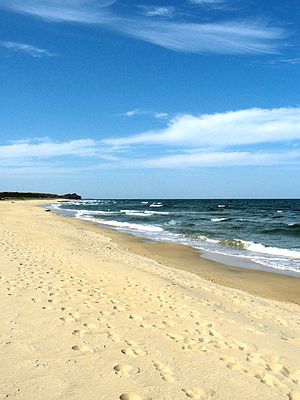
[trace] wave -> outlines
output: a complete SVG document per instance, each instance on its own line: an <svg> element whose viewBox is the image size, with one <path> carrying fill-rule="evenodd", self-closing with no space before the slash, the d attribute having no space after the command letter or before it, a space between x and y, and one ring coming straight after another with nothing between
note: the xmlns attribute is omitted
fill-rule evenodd
<svg viewBox="0 0 300 400"><path fill-rule="evenodd" d="M169 215L172 213L168 212L158 211L154 211L146 210L145 213L151 215Z"/></svg>
<svg viewBox="0 0 300 400"><path fill-rule="evenodd" d="M122 222L114 220L103 220L98 218L94 218L93 216L78 212L75 217L79 219L91 221L104 225L109 226L116 228L133 231L148 232L156 233L164 231L163 230L163 228L157 226L151 225L138 224L134 223Z"/></svg>
<svg viewBox="0 0 300 400"><path fill-rule="evenodd" d="M51 208L57 210L61 210L61 205L59 204L51 204Z"/></svg>
<svg viewBox="0 0 300 400"><path fill-rule="evenodd" d="M174 220L170 220L170 221L166 223L166 225L175 226L176 225L176 221Z"/></svg>
<svg viewBox="0 0 300 400"><path fill-rule="evenodd" d="M127 214L125 215L131 216L144 217L151 216L149 215L142 211L143 212L141 212L134 210L120 210L120 213Z"/></svg>
<svg viewBox="0 0 300 400"><path fill-rule="evenodd" d="M133 216L149 217L153 215L168 215L171 213L167 212L152 211L148 210L143 211L135 210L122 210L124 209L120 210L120 213L125 213L126 215Z"/></svg>
<svg viewBox="0 0 300 400"><path fill-rule="evenodd" d="M148 207L161 207L164 205L161 203L153 203Z"/></svg>
<svg viewBox="0 0 300 400"><path fill-rule="evenodd" d="M222 245L228 247L250 251L254 253L258 253L265 254L273 256L281 256L294 259L300 259L300 251L296 250L266 246L260 243L251 242L237 239L223 239L218 242Z"/></svg>
<svg viewBox="0 0 300 400"><path fill-rule="evenodd" d="M163 228L156 226L152 225L148 225L131 223L117 221L111 220L103 220L97 219L97 223L98 222L104 225L111 226L118 228L132 230L146 232L162 232Z"/></svg>
<svg viewBox="0 0 300 400"><path fill-rule="evenodd" d="M244 242L246 245L246 249L253 252L266 254L274 256L282 256L290 258L299 259L300 259L300 251L274 247L264 246L263 244L251 242Z"/></svg>
<svg viewBox="0 0 300 400"><path fill-rule="evenodd" d="M75 212L79 215L115 215L120 214L120 212L118 211L108 211L88 210L84 209L80 210L72 209L64 209L67 211L77 211Z"/></svg>
<svg viewBox="0 0 300 400"><path fill-rule="evenodd" d="M290 259L300 259L300 251L293 249L289 249L267 246L260 243L250 242L252 241L246 241L238 239L224 239L220 240L212 239L202 235L197 237L199 240L204 241L210 243L218 244L223 246L235 249L244 250L254 253L264 254L272 256L277 256L284 257Z"/></svg>
<svg viewBox="0 0 300 400"><path fill-rule="evenodd" d="M225 221L229 218L212 218L211 221L214 222L220 222Z"/></svg>
<svg viewBox="0 0 300 400"><path fill-rule="evenodd" d="M204 235L199 235L198 234L197 239L204 242L212 243L216 244L219 243L219 240L213 239L208 237Z"/></svg>

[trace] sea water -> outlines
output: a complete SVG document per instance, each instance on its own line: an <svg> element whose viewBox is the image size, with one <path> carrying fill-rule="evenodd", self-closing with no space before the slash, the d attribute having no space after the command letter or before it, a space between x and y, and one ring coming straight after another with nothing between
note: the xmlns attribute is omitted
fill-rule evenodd
<svg viewBox="0 0 300 400"><path fill-rule="evenodd" d="M125 200L111 200L91 199L53 205L54 209L76 218L93 222L108 227L157 241L174 242L188 245L200 250L208 258L227 260L230 265L237 265L251 263L261 269L285 273L300 274L300 200L296 199L252 200L193 200L163 200L159 199Z"/></svg>

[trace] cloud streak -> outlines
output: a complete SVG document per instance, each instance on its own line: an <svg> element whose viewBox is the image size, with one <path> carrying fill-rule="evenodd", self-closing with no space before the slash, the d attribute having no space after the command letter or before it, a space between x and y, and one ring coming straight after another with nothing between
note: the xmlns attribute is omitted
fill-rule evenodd
<svg viewBox="0 0 300 400"><path fill-rule="evenodd" d="M282 41L287 35L285 31L281 29L252 21L236 22L232 21L208 23L198 23L164 20L161 17L171 11L166 7L154 7L147 11L153 18L139 17L120 17L113 13L111 7L116 0L67 0L63 2L56 0L2 0L0 7L16 12L26 14L45 19L49 21L93 24L106 29L174 51L204 54L260 54L277 53Z"/></svg>
<svg viewBox="0 0 300 400"><path fill-rule="evenodd" d="M56 22L71 22L92 24L101 23L110 17L106 7L110 6L117 0L35 0L2 0L1 7L6 9Z"/></svg>
<svg viewBox="0 0 300 400"><path fill-rule="evenodd" d="M25 54L35 58L52 57L58 55L54 53L52 53L46 49L42 49L32 45L28 44L10 41L2 41L1 43L0 41L0 46L9 50L16 52Z"/></svg>
<svg viewBox="0 0 300 400"><path fill-rule="evenodd" d="M224 0L190 0L188 1L192 4L203 6L217 6L224 3L226 1Z"/></svg>
<svg viewBox="0 0 300 400"><path fill-rule="evenodd" d="M207 24L189 23L150 21L136 21L135 24L123 22L119 23L119 29L123 32L133 37L141 39L173 51L203 54L213 53L220 54L234 54L277 53L278 42L285 37L284 31L276 28L271 28L257 24L252 24L228 22Z"/></svg>
<svg viewBox="0 0 300 400"><path fill-rule="evenodd" d="M86 157L93 157L99 155L96 141L91 139L83 139L64 142L52 142L48 139L45 141L38 140L38 142L27 140L21 141L7 145L0 146L0 160L17 159L37 159L57 157L67 156Z"/></svg>
<svg viewBox="0 0 300 400"><path fill-rule="evenodd" d="M188 114L179 116L171 120L167 128L156 131L150 131L136 135L120 138L114 138L103 140L104 144L118 146L127 145L161 145L193 147L196 146L206 147L215 146L222 147L241 146L265 143L276 143L296 140L300 140L300 107L294 108L262 109L258 108L212 114L207 114L196 116Z"/></svg>
<svg viewBox="0 0 300 400"><path fill-rule="evenodd" d="M174 7L166 6L140 6L140 7L142 10L144 15L151 17L172 17L175 13L175 9Z"/></svg>
<svg viewBox="0 0 300 400"><path fill-rule="evenodd" d="M158 119L164 119L168 118L168 113L164 112L156 112L144 110L137 109L133 109L123 113L119 114L120 116L132 118L133 117L141 116L145 116L152 117Z"/></svg>
<svg viewBox="0 0 300 400"><path fill-rule="evenodd" d="M300 164L300 151L270 152L237 152L231 151L227 152L223 151L217 152L212 151L208 153L201 151L190 154L178 154L155 158L146 160L142 160L138 162L139 167L150 168L181 169L202 167L247 166L267 166L269 165Z"/></svg>

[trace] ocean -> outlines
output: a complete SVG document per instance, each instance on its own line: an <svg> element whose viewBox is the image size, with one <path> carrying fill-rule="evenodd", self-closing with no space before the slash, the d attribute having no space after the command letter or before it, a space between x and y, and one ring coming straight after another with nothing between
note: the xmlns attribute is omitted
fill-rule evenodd
<svg viewBox="0 0 300 400"><path fill-rule="evenodd" d="M76 218L92 222L111 228L156 241L173 242L191 246L201 251L202 256L220 261L229 265L244 266L270 271L296 275L300 275L300 199L232 200L207 200L203 199L179 200L154 199L132 200L113 200L89 199L74 202L70 202L52 205L54 211Z"/></svg>

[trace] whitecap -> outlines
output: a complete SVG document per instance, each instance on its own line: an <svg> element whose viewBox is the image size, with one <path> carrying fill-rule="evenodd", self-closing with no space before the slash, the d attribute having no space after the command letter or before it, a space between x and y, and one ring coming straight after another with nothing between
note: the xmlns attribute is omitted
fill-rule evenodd
<svg viewBox="0 0 300 400"><path fill-rule="evenodd" d="M132 230L136 231L147 232L162 232L163 228L157 226L151 225L140 224L123 222L111 220L103 220L97 219L96 222L100 223L103 225L111 226L116 228Z"/></svg>
<svg viewBox="0 0 300 400"><path fill-rule="evenodd" d="M153 203L148 207L161 207L164 205L161 203Z"/></svg>
<svg viewBox="0 0 300 400"><path fill-rule="evenodd" d="M123 213L129 216L131 216L146 217L151 216L149 215L142 211L142 212L135 210L120 210L120 213Z"/></svg>
<svg viewBox="0 0 300 400"><path fill-rule="evenodd" d="M145 214L152 215L168 215L171 213L169 212L157 211L153 211L147 210L146 209Z"/></svg>
<svg viewBox="0 0 300 400"><path fill-rule="evenodd" d="M300 251L289 249L273 247L265 246L263 244L251 242L243 241L241 242L245 243L245 248L249 251L253 251L251 252L266 254L274 256L281 256L291 258L299 259L300 257Z"/></svg>

